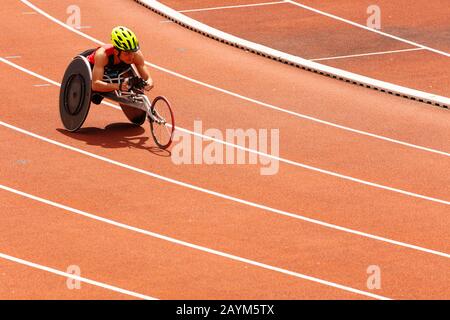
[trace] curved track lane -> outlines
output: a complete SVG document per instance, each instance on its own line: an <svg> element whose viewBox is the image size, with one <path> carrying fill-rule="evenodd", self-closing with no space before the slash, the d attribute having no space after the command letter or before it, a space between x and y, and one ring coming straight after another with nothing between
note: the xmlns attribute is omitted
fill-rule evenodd
<svg viewBox="0 0 450 320"><path fill-rule="evenodd" d="M275 267L391 298L442 298L448 296L448 258L380 241L278 214L170 183L59 147L2 126L2 183L12 188L133 226ZM62 130L55 107L59 90L57 86L35 87L44 81L2 63L0 86L13 82L21 83L2 102L0 120L67 145L150 172L217 192L299 215L443 252L448 254L448 205L376 188L280 162L279 174L262 177L256 165L174 165L168 155L155 149L147 128L129 126L120 111L103 105L93 106L83 130L72 135ZM287 298L367 298L335 287L177 245L67 213L4 191L0 191L8 209L18 212L13 216L3 216L6 237L1 252L64 269L70 264L81 264L87 275L97 275L98 280L162 299L205 298ZM119 22L134 28L140 36L145 56L151 62L240 94L347 125L448 152L448 111L373 92L286 67L203 38L175 25L160 24L160 18L134 2L81 2L84 24L92 26L82 31L104 42L111 26ZM347 131L274 110L152 69L156 84L155 93L167 95L173 102L179 125L192 130L194 120L202 120L204 128L280 128L280 157L448 201L449 157ZM37 35L26 28L20 29L14 51L2 49L0 56L21 55L12 62L58 82L71 56L95 44L39 15L21 15L30 8L9 0L7 8L11 28L26 24L42 31ZM383 289L372 292L366 288L367 267L378 264L383 270ZM64 21L66 0L51 6L41 1L34 1L45 11ZM53 50L53 67L46 66L47 57L35 50L41 46ZM105 297L99 292L93 292L89 297ZM73 44L70 48L59 45L63 41ZM18 107L18 95L25 103ZM90 247L87 251L78 251L78 247ZM18 228L22 232L6 232ZM360 101L367 105L358 108Z"/></svg>

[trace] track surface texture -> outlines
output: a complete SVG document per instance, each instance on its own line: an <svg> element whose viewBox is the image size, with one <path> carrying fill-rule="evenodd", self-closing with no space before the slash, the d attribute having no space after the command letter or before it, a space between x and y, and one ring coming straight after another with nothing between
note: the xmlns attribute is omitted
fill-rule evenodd
<svg viewBox="0 0 450 320"><path fill-rule="evenodd" d="M414 299L448 299L450 295L450 112L446 109L374 91L285 65L226 45L181 27L131 0L77 1L82 22L79 29L67 27L72 1L8 0L2 2L3 42L9 45L0 47L0 86L5 89L0 105L0 299ZM148 96L165 95L173 105L178 132L191 139L193 147L213 145L204 135L235 129L269 132L269 148L244 153L247 160L256 155L257 163L209 164L205 162L178 165L174 159L181 142L176 140L169 151L159 150L152 139L148 122L141 126L131 125L115 104L92 105L86 122L77 133L66 132L61 123L58 109L59 85L70 59L82 51L108 42L112 27L124 24L136 33L156 86ZM415 48L406 44L287 3L185 12L188 16L234 35L308 59L317 59ZM316 61L339 68L419 90L449 96L449 57L423 49L402 52ZM380 1L383 31L449 53L448 1L404 1ZM305 5L365 25L369 1L301 1ZM179 11L225 6L256 4L262 1L191 1L163 0L165 4ZM218 142L216 151L237 153L239 146L234 140L226 146ZM201 123L202 129L196 136L191 135ZM278 132L278 140L270 140Z"/></svg>

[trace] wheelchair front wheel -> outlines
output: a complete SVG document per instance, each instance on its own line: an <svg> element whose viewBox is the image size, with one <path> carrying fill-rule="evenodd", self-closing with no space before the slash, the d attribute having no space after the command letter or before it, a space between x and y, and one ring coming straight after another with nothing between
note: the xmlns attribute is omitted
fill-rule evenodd
<svg viewBox="0 0 450 320"><path fill-rule="evenodd" d="M162 96L158 96L153 100L152 105L150 111L154 119L148 116L150 123L150 127L153 139L158 146L162 149L167 149L171 145L175 128L175 124L173 112L170 103L166 98Z"/></svg>

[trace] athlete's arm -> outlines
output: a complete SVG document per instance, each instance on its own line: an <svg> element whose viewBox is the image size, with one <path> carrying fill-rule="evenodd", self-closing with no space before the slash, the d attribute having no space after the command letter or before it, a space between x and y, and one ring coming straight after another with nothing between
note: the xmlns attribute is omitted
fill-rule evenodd
<svg viewBox="0 0 450 320"><path fill-rule="evenodd" d="M93 70L92 78L92 90L99 92L108 92L116 90L120 90L119 84L113 83L108 83L103 81L104 69L108 62L108 58L104 48L97 49L95 56L95 62ZM124 88L126 86L122 85Z"/></svg>
<svg viewBox="0 0 450 320"><path fill-rule="evenodd" d="M153 86L153 81L150 75L150 73L148 68L145 64L145 60L143 55L141 51L140 50L136 52L134 59L134 63L141 78L145 80L148 84L150 90Z"/></svg>

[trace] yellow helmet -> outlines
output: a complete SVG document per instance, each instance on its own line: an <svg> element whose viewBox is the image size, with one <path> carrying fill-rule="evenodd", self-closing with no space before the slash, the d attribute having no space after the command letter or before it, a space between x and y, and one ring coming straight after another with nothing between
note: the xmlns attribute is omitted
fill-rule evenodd
<svg viewBox="0 0 450 320"><path fill-rule="evenodd" d="M116 49L123 51L130 51L135 52L139 50L139 43L135 34L129 29L123 26L117 26L112 30L111 35L111 39L112 43Z"/></svg>

